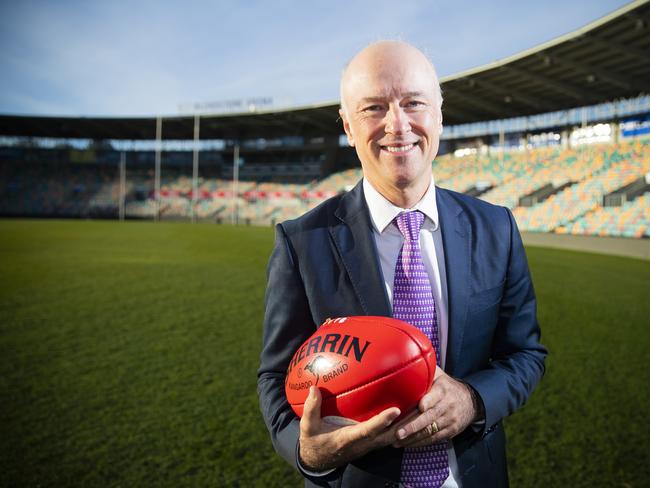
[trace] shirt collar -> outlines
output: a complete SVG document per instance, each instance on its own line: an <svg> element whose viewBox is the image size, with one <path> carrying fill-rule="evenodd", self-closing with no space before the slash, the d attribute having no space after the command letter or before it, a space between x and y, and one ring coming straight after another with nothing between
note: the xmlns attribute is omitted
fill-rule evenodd
<svg viewBox="0 0 650 488"><path fill-rule="evenodd" d="M429 187L420 201L410 209L405 209L395 206L375 189L365 177L363 180L363 185L364 195L370 214L373 225L380 234L389 226L396 216L405 211L420 210L433 224L433 230L437 230L438 226L438 215L435 192L435 183L433 175Z"/></svg>

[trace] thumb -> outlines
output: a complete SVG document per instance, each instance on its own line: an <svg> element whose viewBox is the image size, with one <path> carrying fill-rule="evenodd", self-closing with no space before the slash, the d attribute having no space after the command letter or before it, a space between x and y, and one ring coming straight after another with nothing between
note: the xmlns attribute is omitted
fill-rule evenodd
<svg viewBox="0 0 650 488"><path fill-rule="evenodd" d="M396 407L392 407L383 411L371 418L354 426L355 430L355 435L352 436L359 439L368 438L374 438L382 433L398 418L401 413L400 409Z"/></svg>
<svg viewBox="0 0 650 488"><path fill-rule="evenodd" d="M304 404L303 414L300 423L302 429L309 433L316 431L321 421L321 411L322 397L319 389L315 386L311 386L307 397Z"/></svg>

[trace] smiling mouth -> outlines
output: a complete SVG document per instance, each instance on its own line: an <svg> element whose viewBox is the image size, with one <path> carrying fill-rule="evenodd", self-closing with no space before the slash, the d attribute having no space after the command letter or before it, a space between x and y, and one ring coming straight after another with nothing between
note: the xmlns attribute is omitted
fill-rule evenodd
<svg viewBox="0 0 650 488"><path fill-rule="evenodd" d="M416 145L416 143L409 143L411 144L395 145L381 145L381 149L389 152L395 154L399 154L408 152L413 149Z"/></svg>

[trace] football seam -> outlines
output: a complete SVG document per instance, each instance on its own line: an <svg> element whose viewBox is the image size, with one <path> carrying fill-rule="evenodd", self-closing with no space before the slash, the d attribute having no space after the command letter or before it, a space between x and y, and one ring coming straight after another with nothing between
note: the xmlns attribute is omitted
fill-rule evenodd
<svg viewBox="0 0 650 488"><path fill-rule="evenodd" d="M419 356L421 357L414 358L407 362L402 364L394 369L393 370L389 370L381 375L374 378L368 381L361 385L356 386L348 390L342 391L336 395L332 395L322 398L325 400L339 396L346 395L355 391L369 386L376 382L388 377L392 376L396 374L410 365L420 360L425 360L424 356Z"/></svg>
<svg viewBox="0 0 650 488"><path fill-rule="evenodd" d="M331 394L327 396L322 395L322 401L325 401L339 397L367 387L383 379L394 375L417 361L422 360L426 363L424 356L420 356L411 360L396 367L392 370L389 370L385 373L370 380L365 383L340 392L336 394ZM299 406L304 405L305 401L300 403L294 403L290 405Z"/></svg>
<svg viewBox="0 0 650 488"><path fill-rule="evenodd" d="M389 326L394 329L398 330L407 335L418 347L420 351L421 356L420 357L424 358L424 354L427 352L422 348L417 340L413 338L413 335L406 330L388 323L383 324ZM435 378L435 371L438 366L437 363L434 367L433 373L430 368L428 361L425 360L425 363L430 376L431 376L432 380ZM438 352L435 348L431 343L431 348L436 356L436 364L438 357ZM414 327L412 324L408 324Z"/></svg>

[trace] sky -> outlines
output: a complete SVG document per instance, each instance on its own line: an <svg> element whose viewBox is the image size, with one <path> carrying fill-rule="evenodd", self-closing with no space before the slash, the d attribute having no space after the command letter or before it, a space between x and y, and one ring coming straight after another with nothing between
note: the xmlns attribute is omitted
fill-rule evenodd
<svg viewBox="0 0 650 488"><path fill-rule="evenodd" d="M343 66L366 44L381 39L402 39L424 50L432 59L441 77L502 59L575 30L627 4L623 0L568 0L429 0L229 1L225 0L147 1L0 0L0 114L87 116L130 116L179 115L199 106L202 111L224 111L236 101L271 99L276 108L338 101L338 79Z"/></svg>

